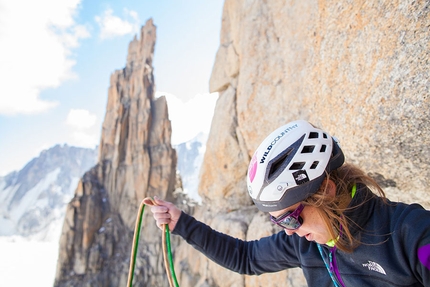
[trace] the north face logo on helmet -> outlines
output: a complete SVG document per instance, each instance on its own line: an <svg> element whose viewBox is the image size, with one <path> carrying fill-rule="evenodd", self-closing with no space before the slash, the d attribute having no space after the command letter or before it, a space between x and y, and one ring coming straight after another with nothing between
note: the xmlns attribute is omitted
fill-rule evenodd
<svg viewBox="0 0 430 287"><path fill-rule="evenodd" d="M309 178L305 170L301 170L297 171L292 174L294 178L297 185L300 185L305 183L309 181Z"/></svg>

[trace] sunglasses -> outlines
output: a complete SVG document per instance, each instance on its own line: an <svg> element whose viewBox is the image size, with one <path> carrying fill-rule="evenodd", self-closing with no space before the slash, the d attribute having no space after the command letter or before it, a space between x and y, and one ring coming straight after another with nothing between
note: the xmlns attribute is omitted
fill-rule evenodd
<svg viewBox="0 0 430 287"><path fill-rule="evenodd" d="M304 204L300 204L294 211L289 211L282 215L278 217L275 217L271 216L270 218L272 222L272 223L276 224L281 227L288 230L295 230L299 228L303 223L303 219L300 215L304 208Z"/></svg>

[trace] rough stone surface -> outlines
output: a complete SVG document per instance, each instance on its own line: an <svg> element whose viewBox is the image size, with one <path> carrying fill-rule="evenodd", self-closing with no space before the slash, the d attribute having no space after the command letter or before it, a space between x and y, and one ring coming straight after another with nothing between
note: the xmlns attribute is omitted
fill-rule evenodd
<svg viewBox="0 0 430 287"><path fill-rule="evenodd" d="M340 139L347 161L359 165L381 183L390 199L408 202L419 202L429 209L430 147L429 102L430 84L429 80L430 62L430 6L428 1L321 1L313 0L291 1L247 1L225 0L220 45L210 81L211 92L220 92L202 168L199 190L204 206L196 212L195 216L222 231L241 238L257 238L271 233L257 212L252 220L239 212L250 205L245 186L247 163L260 142L275 128L292 120L305 119L323 128ZM184 244L180 246L187 251L187 258L176 258L184 266L190 266L183 287L198 277L198 286L307 286L299 269L256 277L238 276L225 269L213 267L213 263L197 254ZM200 268L192 267L192 260L198 260Z"/></svg>
<svg viewBox="0 0 430 287"><path fill-rule="evenodd" d="M68 206L60 243L60 252L57 267L55 286L126 286L135 224L140 203L145 197L157 195L172 201L177 180L176 175L176 153L170 144L171 132L171 125L168 119L167 104L164 97L154 99L154 82L152 70L152 63L156 34L156 29L150 19L141 30L140 39L136 38L130 43L126 67L113 73L111 77L106 114L104 122L97 165L84 175L75 192L75 196ZM134 279L134 284L144 286L167 286L161 250L161 232L155 225L151 215L146 215L143 219Z"/></svg>
<svg viewBox="0 0 430 287"><path fill-rule="evenodd" d="M219 94L200 177L199 191L204 203L191 214L218 230L242 239L251 240L279 231L267 221L267 215L257 211L247 194L245 177L249 160L259 143L275 128L292 120L305 119L323 128L340 139L347 160L360 166L379 181L390 199L421 203L429 209L430 148L429 99L430 6L428 1L321 1L313 0L287 1L225 0L220 45L210 81L210 90ZM56 286L125 286L133 226L138 204L143 197L156 194L173 201L175 154L170 145L170 124L167 119L164 99L153 100L152 56L155 33L151 21L142 29L141 40L135 39L130 45L126 68L113 74L100 148L99 163L82 178L73 201L69 204L61 241ZM241 286L307 286L300 269L296 269L258 276L242 276L220 267L203 256L182 240L173 237L175 268L180 286L214 287ZM145 286L167 286L160 254L159 231L149 222L144 222L145 245L139 251L135 280Z"/></svg>

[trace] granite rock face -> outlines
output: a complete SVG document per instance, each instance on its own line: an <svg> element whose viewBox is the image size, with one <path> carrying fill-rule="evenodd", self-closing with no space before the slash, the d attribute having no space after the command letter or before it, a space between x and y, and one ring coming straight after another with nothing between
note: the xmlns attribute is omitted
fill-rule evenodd
<svg viewBox="0 0 430 287"><path fill-rule="evenodd" d="M154 83L152 63L156 34L156 29L151 19L141 28L140 39L136 38L130 43L126 67L113 73L110 82L106 115L104 121L97 165L83 176L68 207L62 233L55 286L125 286L127 282L128 269L136 218L140 203L145 197L157 195L173 201L173 193L178 181L176 177L176 153L170 143L171 129L165 97L154 98ZM146 286L167 286L161 251L161 232L155 225L151 215L143 216L142 230L134 279L135 284Z"/></svg>
<svg viewBox="0 0 430 287"><path fill-rule="evenodd" d="M429 209L430 144L430 80L430 6L428 1L317 1L313 0L295 1L241 1L225 0L220 44L210 81L211 92L220 92L201 172L199 191L204 204L194 215L221 231L243 239L258 238L273 231L267 222L267 215L261 215L252 205L245 186L248 161L261 141L274 129L292 120L306 119L339 138L347 160L360 166L380 182L390 199L408 202L419 202ZM307 286L298 269L255 277L241 276L219 267L187 246L183 246L188 258L176 258L184 266L189 266L181 282L195 282L195 286ZM186 262L199 262L196 267Z"/></svg>
<svg viewBox="0 0 430 287"><path fill-rule="evenodd" d="M252 240L280 231L269 223L267 214L258 212L246 192L246 174L249 160L260 142L275 128L295 119L306 119L339 138L347 160L360 166L380 182L390 199L408 202L419 202L429 209L430 203L428 193L430 173L429 80L430 6L428 1L319 1L313 0L291 1L247 1L225 0L220 45L210 81L211 92L220 92L200 174L199 193L203 202L192 214L216 229L241 239ZM138 205L144 197L155 195L174 201L176 155L170 144L170 124L167 119L165 99L153 99L152 57L155 30L150 20L142 30L141 39L131 41L126 67L112 75L105 121L103 127L98 164L83 177L68 208L61 241L56 286L125 286L133 228ZM243 276L219 267L174 235L175 267L180 286L206 287L211 286L307 286L299 268L260 276ZM161 257L160 234L151 219L145 219L143 233L145 245L139 251L135 281L145 286L167 286Z"/></svg>
<svg viewBox="0 0 430 287"><path fill-rule="evenodd" d="M430 5L427 1L394 3L386 1L362 1L360 5L347 1L303 1L291 3L272 1L265 3L226 0L224 9L221 42L210 82L212 91L220 92L220 102L223 97L234 98L236 129L238 150L245 151L245 163L263 138L278 126L295 119L306 119L330 132L339 138L349 160L372 172L392 181L394 186L413 197L416 192L428 186L430 149L428 145L430 138L428 119L430 85L429 76ZM228 117L228 112L223 116L218 113L214 117ZM240 169L243 175L247 169ZM418 200L428 200L419 196ZM216 146L213 153L219 150Z"/></svg>

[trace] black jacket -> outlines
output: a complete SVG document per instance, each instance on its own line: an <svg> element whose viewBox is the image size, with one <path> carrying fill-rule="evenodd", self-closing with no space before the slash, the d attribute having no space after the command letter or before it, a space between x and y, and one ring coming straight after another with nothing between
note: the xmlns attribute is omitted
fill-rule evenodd
<svg viewBox="0 0 430 287"><path fill-rule="evenodd" d="M417 204L410 205L390 202L386 203L365 188L358 190L350 205L352 209L344 213L357 224L356 228L350 227L363 243L351 253L347 253L322 245L322 253L325 261L329 264L329 253L333 250L333 262L344 286L430 286L430 213ZM269 272L275 272L294 267L299 267L303 270L308 286L335 286L318 249L318 244L307 240L296 235L288 236L284 231L255 241L244 241L218 232L183 212L173 232L182 236L186 241L213 261L229 269L242 274L257 275Z"/></svg>

